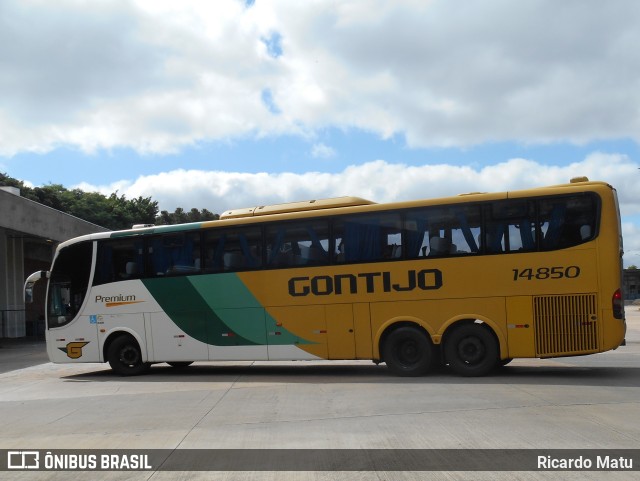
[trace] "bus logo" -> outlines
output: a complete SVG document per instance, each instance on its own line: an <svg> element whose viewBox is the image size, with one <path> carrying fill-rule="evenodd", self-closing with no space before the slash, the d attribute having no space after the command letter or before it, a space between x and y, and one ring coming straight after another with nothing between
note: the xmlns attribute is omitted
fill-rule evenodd
<svg viewBox="0 0 640 481"><path fill-rule="evenodd" d="M40 451L7 451L7 467L9 470L20 469L18 470L39 469L40 465L39 461Z"/></svg>
<svg viewBox="0 0 640 481"><path fill-rule="evenodd" d="M63 348L57 348L66 354L69 358L74 359L79 359L82 355L82 348L90 342L70 342Z"/></svg>
<svg viewBox="0 0 640 481"><path fill-rule="evenodd" d="M128 295L118 294L113 296L107 296L95 295L95 303L103 303L105 307L109 308L112 307L116 307L134 304L143 302L145 301L137 300L135 295Z"/></svg>
<svg viewBox="0 0 640 481"><path fill-rule="evenodd" d="M433 290L440 289L443 285L443 279L442 272L438 269L424 269L419 271L410 270L400 279L395 279L390 271L350 274L339 274L332 276L323 275L312 277L294 277L288 280L288 289L289 295L295 297L306 296L310 294L317 296L349 294L359 294L366 289L366 293L370 294L382 291L386 293L418 290Z"/></svg>

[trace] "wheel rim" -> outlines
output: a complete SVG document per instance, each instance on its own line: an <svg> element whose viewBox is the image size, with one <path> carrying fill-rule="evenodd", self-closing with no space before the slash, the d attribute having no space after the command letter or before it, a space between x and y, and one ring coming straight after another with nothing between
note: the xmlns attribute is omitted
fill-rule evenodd
<svg viewBox="0 0 640 481"><path fill-rule="evenodd" d="M480 363L485 358L486 350L484 343L476 337L466 337L462 339L458 345L458 353L460 360L466 364L474 365Z"/></svg>
<svg viewBox="0 0 640 481"><path fill-rule="evenodd" d="M125 346L120 352L120 361L124 364L128 366L134 366L138 364L140 360L140 357L137 349L131 346Z"/></svg>
<svg viewBox="0 0 640 481"><path fill-rule="evenodd" d="M421 355L420 350L418 345L415 341L411 340L406 340L399 345L396 353L398 361L405 366L409 366L413 365L419 361Z"/></svg>

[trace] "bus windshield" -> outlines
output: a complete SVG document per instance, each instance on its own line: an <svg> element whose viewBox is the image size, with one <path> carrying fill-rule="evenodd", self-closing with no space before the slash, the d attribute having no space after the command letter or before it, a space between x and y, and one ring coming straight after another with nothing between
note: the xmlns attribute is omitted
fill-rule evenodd
<svg viewBox="0 0 640 481"><path fill-rule="evenodd" d="M48 318L49 328L62 326L72 321L80 310L87 292L92 261L92 242L83 242L62 249L56 259L51 272L48 294Z"/></svg>

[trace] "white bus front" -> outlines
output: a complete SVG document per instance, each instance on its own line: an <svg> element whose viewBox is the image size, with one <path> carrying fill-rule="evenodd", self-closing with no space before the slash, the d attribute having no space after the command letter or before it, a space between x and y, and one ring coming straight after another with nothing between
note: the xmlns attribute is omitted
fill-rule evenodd
<svg viewBox="0 0 640 481"><path fill-rule="evenodd" d="M93 241L84 241L67 245L59 248L54 259L51 271L39 271L29 276L25 284L25 302L30 302L34 283L43 278L49 278L46 300L46 336L48 356L51 361L57 363L80 362L100 362L97 324L91 316L81 315L89 289L93 256Z"/></svg>

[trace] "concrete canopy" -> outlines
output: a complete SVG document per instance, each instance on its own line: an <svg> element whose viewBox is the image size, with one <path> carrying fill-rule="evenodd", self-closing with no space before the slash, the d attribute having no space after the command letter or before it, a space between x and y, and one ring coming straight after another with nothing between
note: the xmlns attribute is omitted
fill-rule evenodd
<svg viewBox="0 0 640 481"><path fill-rule="evenodd" d="M0 274L0 313L0 337L22 337L28 334L35 336L44 328L44 285L37 286L33 304L25 306L23 299L23 284L28 275L37 270L48 270L57 244L74 237L109 230L102 227L21 197L19 189L12 187L0 187Z"/></svg>

